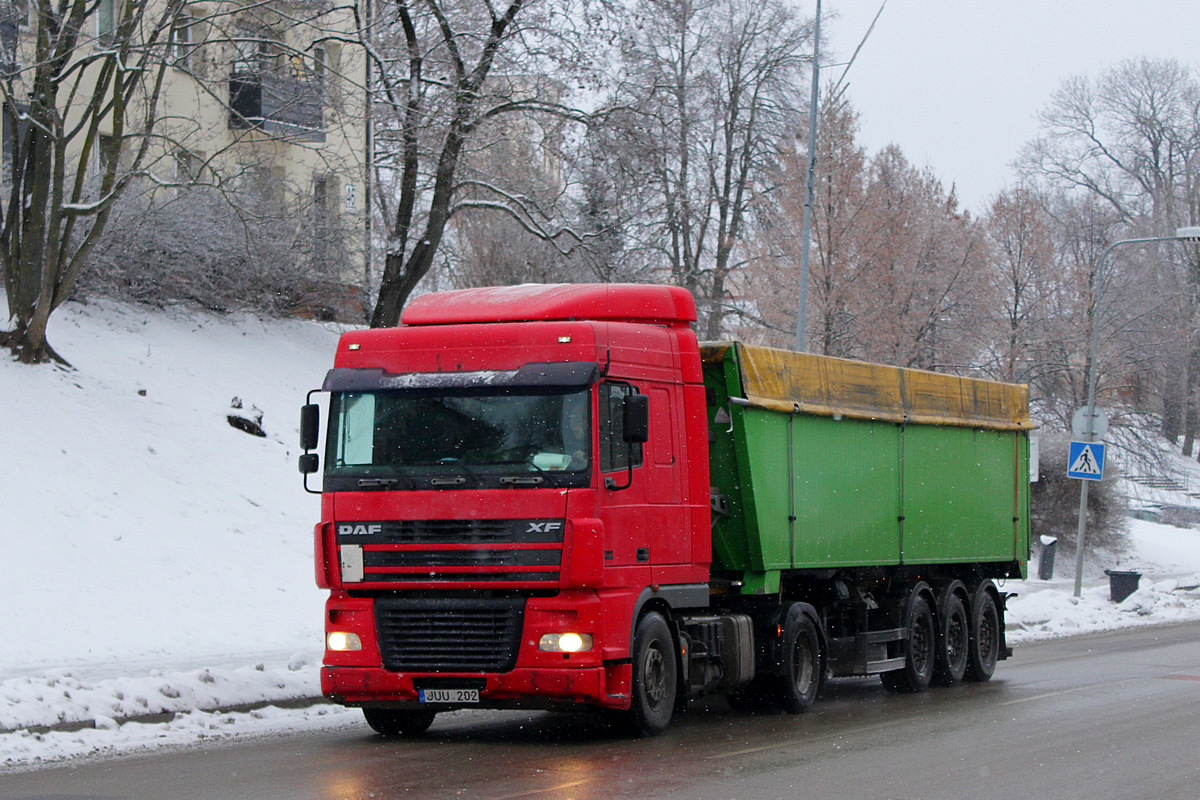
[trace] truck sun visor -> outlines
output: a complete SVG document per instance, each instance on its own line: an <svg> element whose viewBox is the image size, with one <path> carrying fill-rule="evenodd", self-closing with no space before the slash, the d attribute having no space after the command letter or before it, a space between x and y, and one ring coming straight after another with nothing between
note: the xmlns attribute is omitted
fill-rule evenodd
<svg viewBox="0 0 1200 800"><path fill-rule="evenodd" d="M515 389L548 387L569 388L581 388L595 382L599 375L598 364L591 362L544 362L527 364L516 370L503 370L415 373L388 373L378 368L336 368L328 371L321 389L335 392L414 389L419 390L441 389L464 390L487 388Z"/></svg>

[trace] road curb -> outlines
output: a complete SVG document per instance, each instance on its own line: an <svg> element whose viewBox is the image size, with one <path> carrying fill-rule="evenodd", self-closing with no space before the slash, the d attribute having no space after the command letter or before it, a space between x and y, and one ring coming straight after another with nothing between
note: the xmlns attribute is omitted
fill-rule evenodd
<svg viewBox="0 0 1200 800"><path fill-rule="evenodd" d="M264 701L169 711L113 718L119 726L128 723L159 724L172 721L180 715L200 711L207 713L248 713L266 708L299 709L331 704L323 695L282 700ZM68 733L97 728L96 719L59 722L51 725L31 725L12 728L0 728L0 735L17 733L42 734L57 732L64 732Z"/></svg>

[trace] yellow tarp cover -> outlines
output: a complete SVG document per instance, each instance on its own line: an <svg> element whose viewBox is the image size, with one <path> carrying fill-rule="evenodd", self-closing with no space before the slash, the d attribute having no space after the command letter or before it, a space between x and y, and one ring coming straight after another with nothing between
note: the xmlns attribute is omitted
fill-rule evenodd
<svg viewBox="0 0 1200 800"><path fill-rule="evenodd" d="M1005 430L1030 429L1027 386L989 381L731 342L702 344L702 359L707 363L725 362L731 349L736 348L745 399L752 405L787 413L804 413L906 423L933 424Z"/></svg>

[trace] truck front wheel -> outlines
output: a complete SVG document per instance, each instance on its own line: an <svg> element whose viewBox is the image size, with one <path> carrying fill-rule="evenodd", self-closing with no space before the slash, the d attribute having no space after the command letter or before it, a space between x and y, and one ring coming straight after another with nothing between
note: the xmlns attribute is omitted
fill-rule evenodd
<svg viewBox="0 0 1200 800"><path fill-rule="evenodd" d="M436 711L426 710L406 710L379 708L364 708L363 712L368 725L380 735L391 738L420 735L430 727L436 715Z"/></svg>
<svg viewBox="0 0 1200 800"><path fill-rule="evenodd" d="M672 635L666 621L659 613L649 612L638 622L634 638L630 721L635 732L643 736L654 736L664 732L671 722L676 700L678 672Z"/></svg>

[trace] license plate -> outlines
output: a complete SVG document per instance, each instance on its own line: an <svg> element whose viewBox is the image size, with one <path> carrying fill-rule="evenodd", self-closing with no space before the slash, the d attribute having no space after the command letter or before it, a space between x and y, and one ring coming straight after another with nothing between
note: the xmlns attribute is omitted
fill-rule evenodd
<svg viewBox="0 0 1200 800"><path fill-rule="evenodd" d="M426 689L419 691L419 700L423 703L479 703L479 689Z"/></svg>

